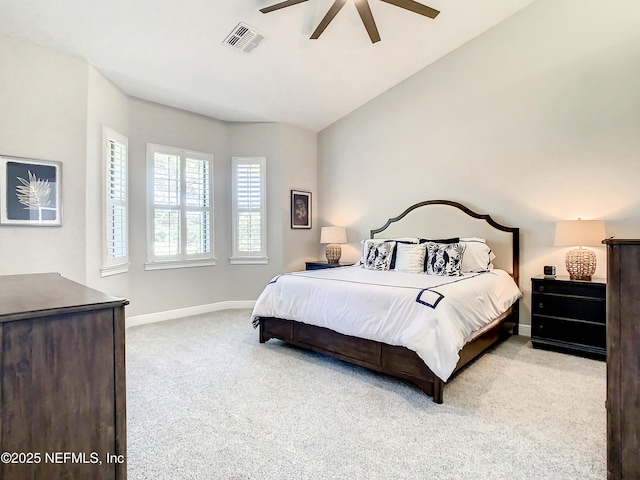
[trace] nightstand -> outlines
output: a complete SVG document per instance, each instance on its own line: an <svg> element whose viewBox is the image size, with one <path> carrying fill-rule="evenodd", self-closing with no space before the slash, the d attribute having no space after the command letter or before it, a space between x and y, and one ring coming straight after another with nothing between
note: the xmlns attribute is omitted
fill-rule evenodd
<svg viewBox="0 0 640 480"><path fill-rule="evenodd" d="M340 267L353 265L353 263L346 263L330 264L325 261L308 261L310 262L305 262L306 270L316 270L323 269Z"/></svg>
<svg viewBox="0 0 640 480"><path fill-rule="evenodd" d="M546 277L540 275L532 279L531 319L532 335L531 340L534 348L543 348L606 360L606 283L602 280L588 281L570 280L568 276Z"/></svg>

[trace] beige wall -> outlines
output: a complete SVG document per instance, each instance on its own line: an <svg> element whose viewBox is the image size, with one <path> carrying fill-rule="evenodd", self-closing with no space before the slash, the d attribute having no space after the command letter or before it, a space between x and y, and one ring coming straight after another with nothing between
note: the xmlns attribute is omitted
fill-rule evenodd
<svg viewBox="0 0 640 480"><path fill-rule="evenodd" d="M312 220L318 212L314 201L317 190L317 134L285 124L241 123L231 123L229 137L232 156L267 156L268 233L269 265L261 269L258 267L234 266L234 278L244 283L248 280L243 272L248 269L254 268L256 273L264 271L260 277L254 277L251 292L255 292L255 299L264 287L265 275L269 276L267 281L278 273L305 269L304 261L315 258L314 253L319 241L319 230L313 221L311 230L294 230L290 228L290 191L294 189L312 192Z"/></svg>
<svg viewBox="0 0 640 480"><path fill-rule="evenodd" d="M54 271L97 289L129 299L128 317L235 300L255 300L268 281L282 271L304 268L304 258L311 258L319 236L316 229L291 232L289 225L289 191L293 188L309 190L316 195L317 153L316 134L288 125L263 123L257 124L229 123L129 97L104 78L96 69L83 61L0 34L0 63L2 70L0 97L0 154L62 161L64 221L62 227L0 227L0 275ZM210 153L214 155L214 237L217 266L146 271L146 143L158 143ZM268 243L269 265L231 265L231 156L267 156ZM129 138L130 269L128 273L102 278L100 272L102 257L102 181L102 128L103 124Z"/></svg>
<svg viewBox="0 0 640 480"><path fill-rule="evenodd" d="M498 221L521 229L521 285L526 295L521 320L528 325L530 277L542 272L543 265L553 264L563 273L565 249L553 247L555 221L578 218L606 220L607 235L640 237L640 168L638 163L640 147L640 71L637 21L640 17L640 3L629 0L608 3L605 11L597 0L538 0L534 4L319 133L319 193L322 222L348 225L350 245L342 250L352 259L358 258L357 241L411 204L424 200L441 198L459 201L482 213L490 213ZM605 276L605 249L599 246L597 276Z"/></svg>
<svg viewBox="0 0 640 480"><path fill-rule="evenodd" d="M63 162L62 173L62 185L63 227L0 226L0 274L11 274L45 272L57 272L73 280L82 282L85 278L85 193L87 110L88 66L86 62L2 35L0 37L0 154Z"/></svg>
<svg viewBox="0 0 640 480"><path fill-rule="evenodd" d="M104 247L103 236L104 182L105 177L102 138L103 125L126 137L129 137L129 98L96 70L93 66L89 66L87 114L86 195L85 213L86 217L86 284L91 287L117 296L130 297L130 275L118 275L101 277L102 260Z"/></svg>
<svg viewBox="0 0 640 480"><path fill-rule="evenodd" d="M531 6L324 130L319 135L282 124L231 124L127 97L84 61L1 35L0 154L63 161L64 226L58 228L0 227L0 274L57 271L70 278L130 299L129 316L231 300L255 300L265 282L276 273L302 268L305 259L321 258L318 228L328 224L348 225L351 245L344 248L346 260L358 258L357 241L412 203L431 198L449 198L494 215L497 221L522 228L522 287L528 294L530 277L540 272L544 264L555 264L561 272L566 250L552 247L555 221L580 217L605 219L609 235L640 237L638 152L640 148L640 66L637 61L640 42L636 27L640 4L631 0L612 2L604 12L596 0L539 0ZM215 159L216 266L146 272L145 149L147 141L211 152ZM131 273L103 279L99 277L101 204L101 156L100 143L102 123L129 137L131 172ZM269 238L269 266L230 266L230 157L236 155L266 156L268 164ZM310 190L313 195L313 230L289 229L289 189ZM600 247L598 276L604 276L604 250ZM522 318L528 323L528 296Z"/></svg>

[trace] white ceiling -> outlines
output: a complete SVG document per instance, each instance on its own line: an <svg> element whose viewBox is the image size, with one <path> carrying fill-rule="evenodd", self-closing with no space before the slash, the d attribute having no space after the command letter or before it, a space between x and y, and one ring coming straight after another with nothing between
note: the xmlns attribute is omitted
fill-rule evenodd
<svg viewBox="0 0 640 480"><path fill-rule="evenodd" d="M382 41L371 43L354 5L346 4L318 40L309 40L310 36L334 0L312 0L263 15L258 9L277 3L281 0L55 0L0 0L0 32L83 58L129 95L228 121L263 121L288 123L313 131L319 131L416 72L530 4L533 0L419 0L442 12L433 20L377 0L369 1ZM245 54L223 44L224 39L240 21L260 31L267 38L251 53Z"/></svg>

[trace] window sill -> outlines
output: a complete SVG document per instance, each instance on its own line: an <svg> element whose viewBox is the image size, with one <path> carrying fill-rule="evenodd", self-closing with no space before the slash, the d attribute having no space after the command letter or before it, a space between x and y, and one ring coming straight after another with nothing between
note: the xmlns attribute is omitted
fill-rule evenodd
<svg viewBox="0 0 640 480"><path fill-rule="evenodd" d="M204 259L169 261L162 261L146 262L144 265L145 270L148 271L170 269L187 268L198 267L215 266L217 258L212 258L210 259Z"/></svg>
<svg viewBox="0 0 640 480"><path fill-rule="evenodd" d="M106 277L110 276L124 273L128 273L130 265L130 263L125 263L127 264L123 264L108 266L106 266L100 269L101 277Z"/></svg>
<svg viewBox="0 0 640 480"><path fill-rule="evenodd" d="M269 258L265 256L245 256L239 257L228 257L231 264L243 265L254 264L268 264Z"/></svg>

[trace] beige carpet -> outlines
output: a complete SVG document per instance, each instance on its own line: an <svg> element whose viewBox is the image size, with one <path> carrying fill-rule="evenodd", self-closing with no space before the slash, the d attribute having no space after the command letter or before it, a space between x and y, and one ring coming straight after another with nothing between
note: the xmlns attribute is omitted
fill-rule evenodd
<svg viewBox="0 0 640 480"><path fill-rule="evenodd" d="M130 328L127 333L128 480L161 479L499 479L582 480L606 478L605 362L533 349L525 337L513 337L471 364L445 386L443 405L438 405L413 386L379 374L275 341L259 344L257 332L251 327L249 310L233 310Z"/></svg>

